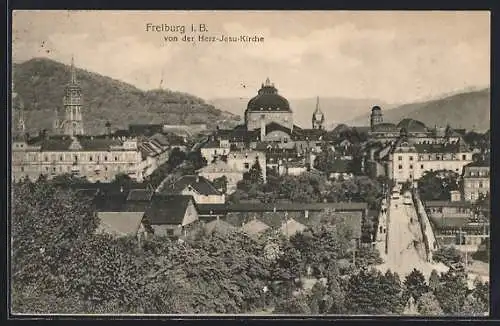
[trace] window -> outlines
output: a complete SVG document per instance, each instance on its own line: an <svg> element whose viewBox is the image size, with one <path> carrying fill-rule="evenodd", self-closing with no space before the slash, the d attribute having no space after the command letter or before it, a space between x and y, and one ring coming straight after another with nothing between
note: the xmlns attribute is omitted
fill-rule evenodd
<svg viewBox="0 0 500 326"><path fill-rule="evenodd" d="M63 156L62 155L59 157L60 161L63 161Z"/></svg>
<svg viewBox="0 0 500 326"><path fill-rule="evenodd" d="M91 155L89 158L90 161L93 161L93 157Z"/></svg>
<svg viewBox="0 0 500 326"><path fill-rule="evenodd" d="M118 157L116 155L114 159L116 160L114 161L118 161Z"/></svg>
<svg viewBox="0 0 500 326"><path fill-rule="evenodd" d="M401 161L402 161L402 156L398 156L398 160Z"/></svg>
<svg viewBox="0 0 500 326"><path fill-rule="evenodd" d="M244 165L245 169L249 169L249 163L244 163Z"/></svg>
<svg viewBox="0 0 500 326"><path fill-rule="evenodd" d="M466 160L466 156L464 153L462 156L462 160Z"/></svg>
<svg viewBox="0 0 500 326"><path fill-rule="evenodd" d="M106 171L108 171L108 167L106 165L105 170Z"/></svg>
<svg viewBox="0 0 500 326"><path fill-rule="evenodd" d="M413 169L413 165L410 165L409 168L412 169Z"/></svg>
<svg viewBox="0 0 500 326"><path fill-rule="evenodd" d="M74 155L74 160L77 161L78 161L78 156L76 155Z"/></svg>
<svg viewBox="0 0 500 326"><path fill-rule="evenodd" d="M403 168L402 165L399 165L398 168L399 169L401 170Z"/></svg>
<svg viewBox="0 0 500 326"><path fill-rule="evenodd" d="M483 188L483 182L479 182L479 188Z"/></svg>
<svg viewBox="0 0 500 326"><path fill-rule="evenodd" d="M21 172L24 172L24 167L21 167Z"/></svg>
<svg viewBox="0 0 500 326"><path fill-rule="evenodd" d="M424 169L424 165L422 163L420 167L422 169Z"/></svg>
<svg viewBox="0 0 500 326"><path fill-rule="evenodd" d="M413 156L409 156L409 160L412 161L413 161Z"/></svg>
<svg viewBox="0 0 500 326"><path fill-rule="evenodd" d="M44 159L46 161L48 161L48 156L45 156Z"/></svg>
<svg viewBox="0 0 500 326"><path fill-rule="evenodd" d="M106 157L105 155L104 160L107 161L108 159L107 155Z"/></svg>

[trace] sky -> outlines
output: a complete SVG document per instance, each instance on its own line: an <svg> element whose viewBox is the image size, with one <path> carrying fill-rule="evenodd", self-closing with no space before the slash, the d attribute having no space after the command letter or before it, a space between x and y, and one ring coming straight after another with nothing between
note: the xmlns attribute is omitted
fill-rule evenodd
<svg viewBox="0 0 500 326"><path fill-rule="evenodd" d="M19 63L39 56L69 64L73 55L77 67L124 81L144 90L161 87L190 93L208 100L217 98L254 96L263 81L269 77L283 96L290 98L337 97L364 99L377 99L390 103L405 103L431 98L465 89L487 87L490 83L490 14L486 11L462 12L442 11L413 12L353 11L289 11L283 12L217 11L15 11L13 15L12 40L13 61ZM182 42L182 36L193 36L196 40L200 35L219 37L223 35L237 37L244 35L264 37L264 42L238 43L210 42ZM155 25L185 26L186 33L146 31L147 23ZM190 33L192 23L199 29L199 24L204 24L208 31ZM178 42L165 41L165 36L178 36Z"/></svg>

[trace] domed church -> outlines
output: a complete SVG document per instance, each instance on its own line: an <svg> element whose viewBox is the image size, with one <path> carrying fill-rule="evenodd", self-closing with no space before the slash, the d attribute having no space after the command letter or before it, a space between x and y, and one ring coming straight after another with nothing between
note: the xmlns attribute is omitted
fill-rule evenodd
<svg viewBox="0 0 500 326"><path fill-rule="evenodd" d="M245 113L245 123L248 131L252 131L264 127L273 122L293 131L293 113L290 107L288 100L279 94L277 89L268 77L258 92L258 94L249 101Z"/></svg>

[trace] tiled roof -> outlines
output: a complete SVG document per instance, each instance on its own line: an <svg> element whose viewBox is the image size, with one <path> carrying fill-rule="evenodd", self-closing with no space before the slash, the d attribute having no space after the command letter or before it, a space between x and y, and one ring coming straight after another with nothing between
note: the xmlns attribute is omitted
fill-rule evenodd
<svg viewBox="0 0 500 326"><path fill-rule="evenodd" d="M38 137L30 139L29 144L33 146L40 146L42 151L69 151L74 141L73 137L62 135L55 135L57 136ZM81 148L78 148L79 151L105 151L109 150L111 146L119 146L123 143L118 139L109 137L79 136L75 136L77 143Z"/></svg>
<svg viewBox="0 0 500 326"><path fill-rule="evenodd" d="M139 229L144 213L145 212L98 212L97 214L100 222L96 232L103 233L107 233L120 236L131 235L135 235Z"/></svg>
<svg viewBox="0 0 500 326"><path fill-rule="evenodd" d="M182 223L188 206L190 202L193 203L192 196L172 195L167 196L153 196L151 202L144 215L149 225L177 225Z"/></svg>
<svg viewBox="0 0 500 326"><path fill-rule="evenodd" d="M183 176L175 182L171 191L174 194L180 194L186 187L191 186L194 190L200 194L205 195L222 195L221 192L216 189L210 181L202 176L191 175Z"/></svg>

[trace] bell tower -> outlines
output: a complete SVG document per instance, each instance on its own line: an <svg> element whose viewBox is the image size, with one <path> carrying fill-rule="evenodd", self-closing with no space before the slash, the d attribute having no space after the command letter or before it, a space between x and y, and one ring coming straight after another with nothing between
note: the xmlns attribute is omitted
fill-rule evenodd
<svg viewBox="0 0 500 326"><path fill-rule="evenodd" d="M312 119L312 128L315 129L324 129L324 125L323 124L325 119L324 116L323 112L320 110L319 101L319 97L317 97L316 106L316 108L313 114Z"/></svg>
<svg viewBox="0 0 500 326"><path fill-rule="evenodd" d="M67 135L83 135L84 133L82 114L81 110L82 106L82 90L76 78L76 72L74 64L74 60L72 56L71 67L71 77L70 82L65 89L65 93L63 103L65 110L65 115L63 127L64 128L63 132Z"/></svg>

